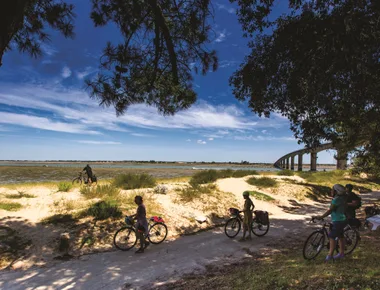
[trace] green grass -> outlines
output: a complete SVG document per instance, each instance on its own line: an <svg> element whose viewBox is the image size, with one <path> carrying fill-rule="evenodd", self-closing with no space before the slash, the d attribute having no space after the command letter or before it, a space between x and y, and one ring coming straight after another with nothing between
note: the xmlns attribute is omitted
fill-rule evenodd
<svg viewBox="0 0 380 290"><path fill-rule="evenodd" d="M314 261L307 261L303 259L302 254L299 248L303 241L296 241L284 244L285 247L280 248L280 253L257 254L253 253L253 258L228 266L209 266L206 274L200 275L192 275L173 283L168 289L176 289L197 290L201 284L203 290L216 289L249 289L256 290L289 289L296 290L307 289L311 290L324 289L358 289L375 290L380 289L380 267L377 266L380 259L380 247L376 240L380 237L377 232L377 239L373 237L364 237L359 246L353 253L341 261L333 263L325 264L323 260L327 251L322 252Z"/></svg>
<svg viewBox="0 0 380 290"><path fill-rule="evenodd" d="M108 184L104 184L106 185L99 185L95 187L83 186L80 190L81 194L86 198L89 199L98 198L102 199L107 198L116 198L120 195L120 190L116 187L112 185Z"/></svg>
<svg viewBox="0 0 380 290"><path fill-rule="evenodd" d="M260 178L252 177L247 180L247 182L248 184L256 186L260 188L265 188L276 187L278 184L276 180L268 177L262 177Z"/></svg>
<svg viewBox="0 0 380 290"><path fill-rule="evenodd" d="M203 170L198 172L193 175L189 182L193 187L198 185L210 183L214 182L219 179L224 178L225 178L236 177L234 178L243 177L249 175L258 175L257 171L253 170L234 170L230 169L222 170L215 170L211 169L209 170Z"/></svg>
<svg viewBox="0 0 380 290"><path fill-rule="evenodd" d="M61 182L57 184L58 188L58 192L66 192L70 191L72 187L72 183L66 182Z"/></svg>
<svg viewBox="0 0 380 290"><path fill-rule="evenodd" d="M19 203L13 202L8 202L0 201L0 209L8 211L17 211L21 209L22 207L23 206Z"/></svg>
<svg viewBox="0 0 380 290"><path fill-rule="evenodd" d="M277 174L277 175L282 176L294 176L295 174L296 173L292 170L285 169L285 170L278 171Z"/></svg>
<svg viewBox="0 0 380 290"><path fill-rule="evenodd" d="M332 185L336 183L348 183L348 182L344 177L345 173L349 172L348 171L340 170L332 170L334 171L318 172L297 172L296 174L298 175L307 181L312 183L316 183L321 184L321 183L326 184L330 184Z"/></svg>
<svg viewBox="0 0 380 290"><path fill-rule="evenodd" d="M73 223L77 221L77 219L71 214L56 214L49 217L44 218L41 223L44 224L52 224L56 225L58 224Z"/></svg>
<svg viewBox="0 0 380 290"><path fill-rule="evenodd" d="M150 175L145 173L139 174L134 174L130 173L128 174L124 174L116 176L113 182L113 185L120 188L127 190L131 189L148 188L152 188L157 185L155 184L157 183L154 177Z"/></svg>
<svg viewBox="0 0 380 290"><path fill-rule="evenodd" d="M8 194L4 196L9 199L13 199L30 198L34 198L37 196L30 194L29 194L23 191L18 191L18 194Z"/></svg>
<svg viewBox="0 0 380 290"><path fill-rule="evenodd" d="M119 218L122 216L122 212L117 201L112 200L109 200L105 201L100 201L91 205L86 209L82 211L79 215L81 217L91 216L96 220L104 220L110 218Z"/></svg>
<svg viewBox="0 0 380 290"><path fill-rule="evenodd" d="M212 194L217 191L217 187L215 185L209 184L210 185L205 185L189 186L182 188L180 188L176 189L178 196L180 201L185 203L190 202L201 197L203 193L204 194Z"/></svg>
<svg viewBox="0 0 380 290"><path fill-rule="evenodd" d="M275 200L275 199L268 195L260 192L254 191L249 191L250 195L252 196L256 199L270 202Z"/></svg>

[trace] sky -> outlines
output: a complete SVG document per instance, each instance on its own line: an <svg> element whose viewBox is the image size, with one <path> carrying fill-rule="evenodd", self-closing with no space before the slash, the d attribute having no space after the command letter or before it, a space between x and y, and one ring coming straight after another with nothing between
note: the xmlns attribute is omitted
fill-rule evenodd
<svg viewBox="0 0 380 290"><path fill-rule="evenodd" d="M117 43L120 38L119 31L112 25L100 28L95 28L89 15L91 9L90 1L70 0L76 5L75 39L66 39L57 33L51 32L51 42L42 46L43 56L36 60L15 50L5 53L0 71L0 160L137 160L238 162L243 161L272 163L283 155L302 148L294 137L287 119L278 114L272 114L271 118L260 118L249 110L247 104L238 101L234 98L228 79L243 61L249 50L236 16L236 7L227 0L213 1L215 11L214 34L210 49L216 49L219 57L219 69L204 76L194 75L194 86L198 95L198 102L188 110L179 112L175 116L165 117L159 114L155 108L144 105L132 105L124 115L117 117L113 107L100 107L96 101L89 98L88 93L85 89L84 80L95 76L99 68L99 57L107 41ZM318 163L335 163L333 156L335 151L318 153ZM280 5L274 13L282 13ZM309 164L309 157L305 156L303 161Z"/></svg>

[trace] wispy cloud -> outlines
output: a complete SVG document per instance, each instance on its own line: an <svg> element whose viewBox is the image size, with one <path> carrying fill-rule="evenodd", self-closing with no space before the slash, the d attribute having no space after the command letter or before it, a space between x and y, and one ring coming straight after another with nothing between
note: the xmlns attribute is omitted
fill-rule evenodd
<svg viewBox="0 0 380 290"><path fill-rule="evenodd" d="M131 133L132 136L141 137L145 137L149 138L156 137L155 135L140 133Z"/></svg>
<svg viewBox="0 0 380 290"><path fill-rule="evenodd" d="M207 139L210 141L213 141L214 139L215 138L211 137Z"/></svg>
<svg viewBox="0 0 380 290"><path fill-rule="evenodd" d="M85 140L79 140L76 142L83 144L100 145L119 145L123 144L121 142L107 141L101 141Z"/></svg>
<svg viewBox="0 0 380 290"><path fill-rule="evenodd" d="M46 55L51 56L52 56L58 53L58 50L54 47L51 45L45 43L41 43L40 47L41 47L42 50Z"/></svg>
<svg viewBox="0 0 380 290"><path fill-rule="evenodd" d="M81 80L83 79L87 76L91 74L96 72L98 70L92 67L86 67L84 70L76 72L76 74L77 78Z"/></svg>
<svg viewBox="0 0 380 290"><path fill-rule="evenodd" d="M71 76L72 73L69 67L68 66L64 66L66 67L63 67L61 74L61 75L63 78L67 78Z"/></svg>
<svg viewBox="0 0 380 290"><path fill-rule="evenodd" d="M203 145L207 143L206 141L202 140L197 140L197 144Z"/></svg>
<svg viewBox="0 0 380 290"><path fill-rule="evenodd" d="M222 30L224 31L219 31L218 34L217 39L216 37L215 42L219 43L224 41L226 37L226 30Z"/></svg>
<svg viewBox="0 0 380 290"><path fill-rule="evenodd" d="M216 3L218 9L220 10L224 10L231 14L235 14L236 12L236 10L232 7L227 7L226 5L218 3Z"/></svg>
<svg viewBox="0 0 380 290"><path fill-rule="evenodd" d="M241 135L237 135L233 137L235 140L244 141L272 141L276 140L280 141L293 141L297 140L293 137L277 137L265 136L257 135L259 136L249 135L245 135L247 136Z"/></svg>
<svg viewBox="0 0 380 290"><path fill-rule="evenodd" d="M223 60L219 62L219 66L220 68L224 68L228 67L235 66L239 65L241 62L232 60Z"/></svg>
<svg viewBox="0 0 380 290"><path fill-rule="evenodd" d="M45 130L60 132L72 133L79 134L101 134L96 131L89 130L89 128L83 125L79 124L68 123L60 122L55 122L43 117L32 116L30 115L12 113L4 112L0 112L0 123L27 127Z"/></svg>

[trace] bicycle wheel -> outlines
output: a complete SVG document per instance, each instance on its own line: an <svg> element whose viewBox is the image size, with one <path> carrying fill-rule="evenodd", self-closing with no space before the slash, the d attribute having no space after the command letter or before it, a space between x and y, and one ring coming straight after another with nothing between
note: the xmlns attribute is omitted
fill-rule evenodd
<svg viewBox="0 0 380 290"><path fill-rule="evenodd" d="M265 235L269 230L269 223L266 225L261 224L263 223L258 222L256 218L252 220L252 223L251 230L253 234L260 237Z"/></svg>
<svg viewBox="0 0 380 290"><path fill-rule="evenodd" d="M317 255L321 252L324 247L324 243L325 237L323 231L314 231L307 239L304 245L303 250L303 255L304 259L309 260L311 260L317 257Z"/></svg>
<svg viewBox="0 0 380 290"><path fill-rule="evenodd" d="M135 229L134 229L130 227L123 227L116 232L113 239L114 244L117 249L124 251L126 251L134 247L137 241L137 237L136 234Z"/></svg>
<svg viewBox="0 0 380 290"><path fill-rule="evenodd" d="M164 223L154 223L151 228L150 228L148 237L149 241L153 244L159 244L163 242L166 239L167 235L168 232L167 227Z"/></svg>
<svg viewBox="0 0 380 290"><path fill-rule="evenodd" d="M241 223L239 219L237 218L230 218L227 222L225 226L225 233L229 238L233 238L239 234L241 227Z"/></svg>
<svg viewBox="0 0 380 290"><path fill-rule="evenodd" d="M76 179L75 177L72 181L72 184L75 185L81 185L82 183L82 179L78 177Z"/></svg>
<svg viewBox="0 0 380 290"><path fill-rule="evenodd" d="M347 255L352 253L356 247L359 241L360 237L358 232L357 231L357 230L351 228L347 228L344 232L345 244L345 250L344 254ZM340 249L339 248L339 242L337 242L336 245L336 250L339 254Z"/></svg>

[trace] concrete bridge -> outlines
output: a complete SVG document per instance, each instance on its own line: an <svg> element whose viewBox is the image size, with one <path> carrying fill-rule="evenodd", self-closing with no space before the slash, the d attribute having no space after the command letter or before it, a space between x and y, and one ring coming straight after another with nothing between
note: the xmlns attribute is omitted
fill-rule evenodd
<svg viewBox="0 0 380 290"><path fill-rule="evenodd" d="M326 143L314 148L307 148L295 151L287 154L278 159L274 164L274 167L281 169L286 169L295 170L295 157L298 156L297 164L298 166L298 171L302 171L303 167L303 154L310 154L310 171L317 171L317 153L321 151L332 149L337 149L337 169L341 169L343 170L347 168L347 156L348 158L347 150L342 150L338 149L331 143Z"/></svg>

